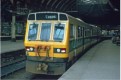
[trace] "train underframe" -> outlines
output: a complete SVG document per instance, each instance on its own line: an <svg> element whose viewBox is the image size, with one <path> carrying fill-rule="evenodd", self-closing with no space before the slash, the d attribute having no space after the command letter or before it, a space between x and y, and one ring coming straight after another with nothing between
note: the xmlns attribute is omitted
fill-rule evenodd
<svg viewBox="0 0 121 80"><path fill-rule="evenodd" d="M44 59L44 57L40 59L39 58L41 57L34 57L36 56L32 57L28 56L27 58L26 65L26 71L29 72L36 74L40 74L53 75L60 75L64 73L66 71L67 67L67 60L69 59L65 58L67 59L63 58L64 59L60 58L47 58L45 57Z"/></svg>

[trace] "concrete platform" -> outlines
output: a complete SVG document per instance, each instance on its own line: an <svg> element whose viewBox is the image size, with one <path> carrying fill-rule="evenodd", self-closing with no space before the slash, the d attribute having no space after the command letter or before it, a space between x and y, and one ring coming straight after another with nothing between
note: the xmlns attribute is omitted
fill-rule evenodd
<svg viewBox="0 0 121 80"><path fill-rule="evenodd" d="M12 52L10 51L15 51L19 50L24 49L24 41L22 40L17 40L16 42L8 41L1 41L1 51L0 49L1 53Z"/></svg>
<svg viewBox="0 0 121 80"><path fill-rule="evenodd" d="M2 41L6 41L11 40L11 36L0 36L1 40ZM24 40L24 35L16 35L16 40Z"/></svg>
<svg viewBox="0 0 121 80"><path fill-rule="evenodd" d="M116 46L118 45L112 43L111 40L106 40L98 44L92 48L81 57L77 62L66 71L58 80L120 80L120 46Z"/></svg>

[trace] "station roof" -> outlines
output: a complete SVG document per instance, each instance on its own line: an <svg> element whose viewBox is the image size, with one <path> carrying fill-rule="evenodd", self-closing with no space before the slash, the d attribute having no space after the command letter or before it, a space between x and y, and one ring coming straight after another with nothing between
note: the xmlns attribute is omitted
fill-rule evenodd
<svg viewBox="0 0 121 80"><path fill-rule="evenodd" d="M75 17L80 18L86 22L91 24L102 25L108 25L112 26L119 25L120 23L120 0L1 0L1 11L2 17L6 16L11 17L7 15L11 15L11 13L16 13L18 15L26 15L25 13L33 12L46 11L53 11L64 12L69 14ZM7 18L3 18L1 19L5 19ZM12 11L13 10L15 11Z"/></svg>

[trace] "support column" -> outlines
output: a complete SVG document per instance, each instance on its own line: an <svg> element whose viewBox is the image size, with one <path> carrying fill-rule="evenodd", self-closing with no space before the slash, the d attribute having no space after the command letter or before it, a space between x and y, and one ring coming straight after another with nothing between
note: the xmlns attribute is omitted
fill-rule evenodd
<svg viewBox="0 0 121 80"><path fill-rule="evenodd" d="M11 30L11 41L16 42L16 24L15 26L16 22L16 16L14 15L12 15L12 23L11 27L12 25Z"/></svg>
<svg viewBox="0 0 121 80"><path fill-rule="evenodd" d="M17 0L10 0L12 4L12 18L11 31L11 41L16 42L16 24L15 26L16 22L16 13L15 15L16 8L16 4Z"/></svg>

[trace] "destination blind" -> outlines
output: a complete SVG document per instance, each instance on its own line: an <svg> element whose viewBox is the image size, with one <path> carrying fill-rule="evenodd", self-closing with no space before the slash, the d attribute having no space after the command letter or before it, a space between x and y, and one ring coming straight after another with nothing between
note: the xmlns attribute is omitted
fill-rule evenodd
<svg viewBox="0 0 121 80"><path fill-rule="evenodd" d="M58 14L56 13L37 13L36 15L36 19L39 20L58 20Z"/></svg>

